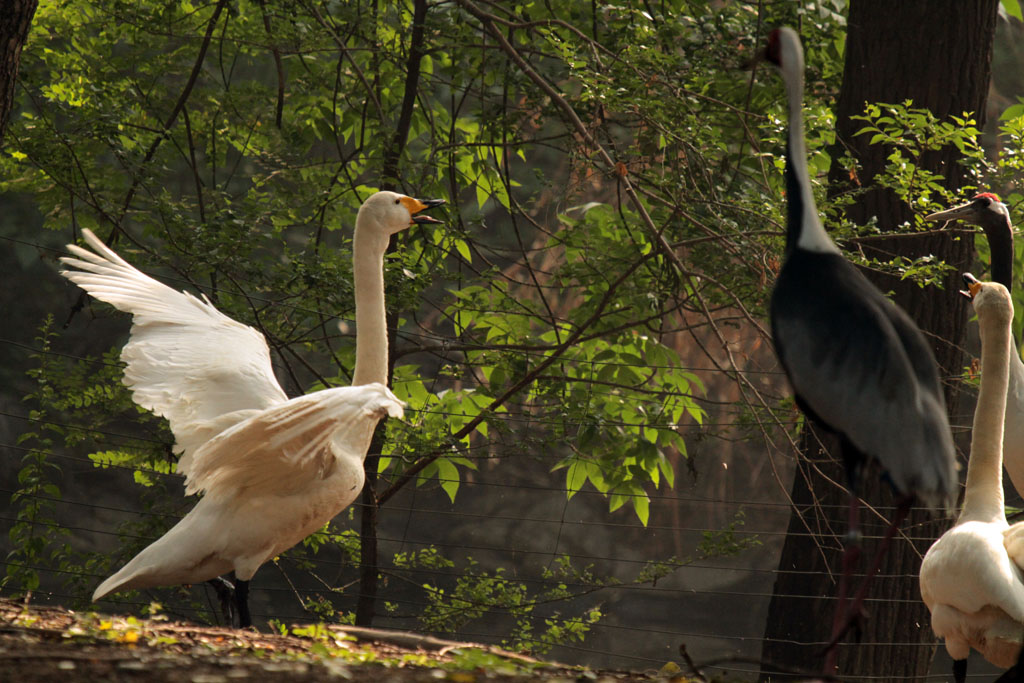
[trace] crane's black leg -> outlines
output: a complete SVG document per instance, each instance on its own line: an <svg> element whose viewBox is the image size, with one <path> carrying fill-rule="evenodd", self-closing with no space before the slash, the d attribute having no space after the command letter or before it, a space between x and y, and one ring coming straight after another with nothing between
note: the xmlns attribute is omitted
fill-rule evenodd
<svg viewBox="0 0 1024 683"><path fill-rule="evenodd" d="M844 542L841 572L830 640L825 650L825 665L824 674L828 676L834 674L838 652L837 645L849 627L849 619L846 607L852 573L861 553L861 536L859 528L859 499L855 492L851 491L848 510L848 529Z"/></svg>
<svg viewBox="0 0 1024 683"><path fill-rule="evenodd" d="M239 628L247 628L252 626L251 617L248 604L248 597L249 581L236 578L236 585L234 594L236 606L239 617Z"/></svg>
<svg viewBox="0 0 1024 683"><path fill-rule="evenodd" d="M884 535L848 611L842 614L837 608L836 618L833 624L833 636L826 648L826 668L825 672L828 676L834 672L836 646L849 630L855 627L859 629L859 622L862 617L863 603L870 583L880 568L881 563L895 533L909 513L913 500L913 496L905 496L898 501L896 514L891 522Z"/></svg>
<svg viewBox="0 0 1024 683"><path fill-rule="evenodd" d="M953 667L954 683L965 683L967 668L967 659L953 661Z"/></svg>
<svg viewBox="0 0 1024 683"><path fill-rule="evenodd" d="M206 582L214 588L221 606L225 626L231 627L234 625L235 607L235 601L236 597L235 586L230 582L222 577L217 577Z"/></svg>

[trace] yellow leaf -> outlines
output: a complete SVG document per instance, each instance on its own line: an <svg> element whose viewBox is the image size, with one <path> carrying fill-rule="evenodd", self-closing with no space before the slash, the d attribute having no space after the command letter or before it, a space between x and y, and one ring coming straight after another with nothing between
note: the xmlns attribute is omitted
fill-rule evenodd
<svg viewBox="0 0 1024 683"><path fill-rule="evenodd" d="M672 661L667 661L661 668L658 673L659 676L667 676L676 674L681 672L681 668L676 662Z"/></svg>

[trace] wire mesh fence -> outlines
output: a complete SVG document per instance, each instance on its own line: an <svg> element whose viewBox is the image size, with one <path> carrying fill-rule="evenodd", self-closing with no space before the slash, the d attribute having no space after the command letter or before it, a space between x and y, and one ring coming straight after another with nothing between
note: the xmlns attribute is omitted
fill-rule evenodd
<svg viewBox="0 0 1024 683"><path fill-rule="evenodd" d="M791 475L785 457L775 457L782 484L770 479L764 445L737 440L728 434L699 441L686 460L679 459L676 486L651 492L651 514L646 527L627 508L609 513L606 496L587 486L568 499L561 473L550 471L556 456L495 452L492 443L462 453L479 461L479 468L453 482L460 486L454 502L443 490L444 476L404 489L377 511L381 582L374 625L513 646L538 646L554 659L604 668L654 670L679 658L680 645L697 664L716 663L708 669L746 680L772 673L771 663L761 661L765 618L778 570L778 556L792 508L779 494ZM151 532L135 533L123 523L154 517L166 529L192 507L193 500L181 498L179 475L154 469L144 473L166 483L158 503L131 482L138 466L99 464L65 448L55 447L45 455L61 469L59 494L30 494L54 510L52 521L35 521L38 534L67 530L74 552L112 555L114 569L127 558L120 546L141 547L158 537ZM359 596L360 559L352 547L340 549L328 541L315 550L288 553L263 567L252 580L251 597L256 624L338 618L353 611ZM206 585L114 595L94 608L114 611L145 612L155 600L170 615L202 622L221 620L216 595ZM41 576L34 599L85 606L90 592L108 572L42 562L21 567ZM3 495L17 494L17 456L34 450L7 439ZM335 521L335 532L353 543L363 502L357 501ZM882 507L864 520L866 544L869 549L883 535L890 509ZM9 433L19 433L34 419L18 405L2 411ZM119 430L104 434L126 449L139 439L160 441ZM933 647L919 643L862 642L841 647L884 648ZM895 597L868 599L869 612L917 597ZM586 627L582 640L566 639L549 626ZM927 543L930 529L904 528L901 539ZM4 531L19 522L10 501L0 518ZM835 594L790 597L833 603ZM835 546L841 541L809 530L805 533ZM699 428L719 432L726 420ZM30 344L16 344L23 351L41 351ZM937 663L933 680L944 679Z"/></svg>
<svg viewBox="0 0 1024 683"><path fill-rule="evenodd" d="M829 101L840 87L846 22L840 11L805 12L791 3L427 3L137 4L95 2L40 11L22 59L21 113L12 121L3 166L0 259L22 286L0 290L11 324L0 341L7 390L0 394L0 521L8 590L69 606L167 614L208 623L223 618L215 594L205 586L135 591L89 605L93 588L189 511L167 424L140 411L120 382L129 322L70 287L56 273L63 246L89 227L114 239L123 257L171 287L205 294L222 311L266 336L281 385L289 396L349 382L353 356L351 229L358 206L379 185L448 199L447 226L415 226L396 238L384 271L393 335L394 389L410 400L405 421L389 420L381 454L367 460L377 504L360 498L308 542L262 566L250 594L257 624L350 619L372 607L374 625L481 640L597 667L657 669L685 649L696 662L745 680L774 672L763 655L773 597L818 605L831 614L845 505L833 502L832 458L812 444L801 457L828 487L807 504L789 500L802 424L768 344L765 304L783 249L780 84L734 73L737 61L763 46L765 27L799 20L809 59L806 123L814 177L823 174L836 128ZM956 279L933 264L907 264L887 237L839 220L837 237L862 267L902 277L909 265L928 286L937 319L948 311L933 281ZM873 616L919 604L911 564L949 520L932 519L904 526L896 544L912 561L878 579L901 590L870 594ZM818 572L778 567L785 539L801 538L827 568ZM840 646L876 650L895 660L934 645L908 636ZM869 553L891 510L884 499L861 515ZM932 176L918 173L905 188L908 197L938 201ZM791 575L819 587L809 594L777 589L778 578ZM944 369L950 396L965 388L959 367ZM819 650L829 629L823 621L807 650ZM962 409L953 430L966 435L970 415ZM881 679L870 669L857 669L857 680ZM861 246L882 244L869 261ZM822 203L832 219L843 209Z"/></svg>

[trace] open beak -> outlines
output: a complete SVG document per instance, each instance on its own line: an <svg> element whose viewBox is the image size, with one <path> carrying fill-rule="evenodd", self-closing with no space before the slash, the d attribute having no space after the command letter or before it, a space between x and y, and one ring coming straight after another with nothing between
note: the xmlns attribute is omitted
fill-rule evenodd
<svg viewBox="0 0 1024 683"><path fill-rule="evenodd" d="M421 212L445 204L447 200L441 199L434 199L422 200L406 196L401 199L413 217L411 223L420 224L429 224L427 223L439 224L443 222L430 216L424 215L416 215Z"/></svg>
<svg viewBox="0 0 1024 683"><path fill-rule="evenodd" d="M962 278L968 291L960 290L960 294L971 300L980 292L982 285L971 273L963 273Z"/></svg>
<svg viewBox="0 0 1024 683"><path fill-rule="evenodd" d="M932 221L947 221L961 219L970 219L974 217L975 213L975 209L972 201L968 203L951 208L944 211L938 212L925 216L925 220Z"/></svg>

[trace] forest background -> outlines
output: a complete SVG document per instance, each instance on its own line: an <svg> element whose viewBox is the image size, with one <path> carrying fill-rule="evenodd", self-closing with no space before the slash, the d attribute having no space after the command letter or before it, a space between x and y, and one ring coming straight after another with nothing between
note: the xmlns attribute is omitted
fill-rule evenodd
<svg viewBox="0 0 1024 683"><path fill-rule="evenodd" d="M806 597L787 589L779 558L787 550L834 564L842 532L840 489L822 473L806 506L793 495L798 460L820 475L830 460L805 433L767 339L766 304L783 248L784 100L776 74L746 67L772 26L795 25L804 41L808 65L805 116L815 194L833 237L871 274L900 281L951 325L935 335L959 443L965 446L972 396L967 309L955 296L961 265L983 274L987 247L965 230L940 232L920 218L983 189L999 192L1019 219L1024 41L1017 2L941 3L818 2L768 3L688 1L599 3L375 2L135 2L68 0L40 3L32 19L0 161L4 333L0 335L0 473L6 569L2 592L84 608L93 587L187 512L167 424L133 405L119 378L129 319L85 297L56 273L63 246L89 227L137 267L175 288L204 293L220 310L266 335L278 375L289 396L349 383L354 356L350 232L358 205L377 188L448 199L441 226L419 225L396 238L386 264L394 392L410 405L404 421L387 421L367 462L368 484L361 500L321 532L259 571L251 588L256 621L272 629L297 619L353 622L482 640L598 667L658 668L685 643L692 657L746 678L808 663L768 622L813 622L814 609L831 613L834 578L826 571L797 573ZM955 31L976 56L968 70L944 68L957 54L932 55L932 90L977 93L978 107L952 97L945 111L904 95L858 103L854 135L844 138L836 104L854 89L845 60L858 7L860 36L917 10L916 39ZM922 676L932 664L933 639L913 620L843 651L845 672L862 677ZM912 524L871 612L924 609L915 595L891 587L912 585L921 550L949 520ZM202 587L119 594L101 608L216 621L215 599ZM901 210L860 220L855 209L877 190L890 194ZM915 252L893 236L924 236L948 251ZM857 144L885 150L875 168ZM885 520L871 518L868 535L881 533ZM872 501L883 518L891 498Z"/></svg>

